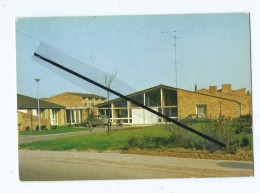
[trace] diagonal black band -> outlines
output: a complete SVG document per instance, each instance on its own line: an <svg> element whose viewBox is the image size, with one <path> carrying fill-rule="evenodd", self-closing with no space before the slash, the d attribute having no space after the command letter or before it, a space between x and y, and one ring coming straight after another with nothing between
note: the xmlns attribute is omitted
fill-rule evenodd
<svg viewBox="0 0 260 193"><path fill-rule="evenodd" d="M118 96L119 97L124 99L135 104L136 105L143 108L152 113L157 115L162 118L175 124L183 128L212 142L222 147L226 148L226 145L223 143L200 132L177 121L150 108L130 98L107 87L102 85L97 82L82 75L72 70L61 65L42 56L36 53L33 55L43 60L44 61L49 63L53 65L82 79L101 88Z"/></svg>

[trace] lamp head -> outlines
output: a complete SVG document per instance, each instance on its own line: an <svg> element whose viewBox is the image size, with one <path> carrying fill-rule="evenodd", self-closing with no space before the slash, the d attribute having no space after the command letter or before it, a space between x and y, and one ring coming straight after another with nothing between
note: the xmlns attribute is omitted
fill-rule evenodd
<svg viewBox="0 0 260 193"><path fill-rule="evenodd" d="M35 80L37 83L41 80L39 78L35 78Z"/></svg>

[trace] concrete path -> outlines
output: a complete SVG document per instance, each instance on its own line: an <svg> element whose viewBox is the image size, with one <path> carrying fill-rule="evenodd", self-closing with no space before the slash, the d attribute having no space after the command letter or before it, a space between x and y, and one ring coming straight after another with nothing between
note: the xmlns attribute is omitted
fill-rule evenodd
<svg viewBox="0 0 260 193"><path fill-rule="evenodd" d="M253 176L253 166L252 162L243 162L231 161L184 158L165 157L155 156L131 155L127 154L111 153L82 152L72 151L43 151L19 150L19 165L20 179L23 181L40 181L73 180L94 180L117 179L145 179L168 178L179 178L202 177L225 177L248 176Z"/></svg>

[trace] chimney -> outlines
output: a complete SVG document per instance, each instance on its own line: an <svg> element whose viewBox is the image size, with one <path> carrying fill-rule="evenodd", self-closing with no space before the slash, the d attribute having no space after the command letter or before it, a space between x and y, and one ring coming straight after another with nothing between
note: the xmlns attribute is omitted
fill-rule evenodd
<svg viewBox="0 0 260 193"><path fill-rule="evenodd" d="M195 84L195 92L197 92L197 84Z"/></svg>
<svg viewBox="0 0 260 193"><path fill-rule="evenodd" d="M217 93L217 86L209 86L209 94L212 94Z"/></svg>
<svg viewBox="0 0 260 193"><path fill-rule="evenodd" d="M231 88L231 84L222 84L222 93L227 93L232 91Z"/></svg>

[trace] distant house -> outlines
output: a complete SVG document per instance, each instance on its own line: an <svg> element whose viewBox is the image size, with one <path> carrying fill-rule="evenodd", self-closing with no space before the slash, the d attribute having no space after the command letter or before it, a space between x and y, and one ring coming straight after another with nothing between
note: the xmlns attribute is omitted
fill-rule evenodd
<svg viewBox="0 0 260 193"><path fill-rule="evenodd" d="M38 100L35 98L19 94L17 94L17 99L18 121L19 131L30 130L37 130L38 128ZM40 110L40 117L41 127L43 128L50 129L51 124L52 125L61 125L63 124L63 120L62 115L64 112L65 106L60 105L42 100L40 98L39 102Z"/></svg>
<svg viewBox="0 0 260 193"><path fill-rule="evenodd" d="M246 89L240 89L235 91L231 90L231 85L224 84L221 90L217 91L215 86L214 89L214 93L211 86L209 90L205 89L190 91L178 88L176 88L164 85L160 85L134 93L126 96L161 113L176 120L184 118L190 114L202 114L208 117L217 118L221 115L228 117L237 117L246 114L251 114L251 96L246 94ZM163 123L165 120L150 112L141 108L136 105L121 98L119 98L97 105L99 114L104 115L111 115L111 120L115 123L122 121L127 124L154 124Z"/></svg>
<svg viewBox="0 0 260 193"><path fill-rule="evenodd" d="M97 105L103 103L107 101L106 97L101 96L93 94L85 93L80 93L66 92L50 97L51 98L46 98L43 100L65 106L64 120L64 124L71 124L80 123L87 119L90 115L97 115L97 112L98 113L96 108L94 108L96 104Z"/></svg>

